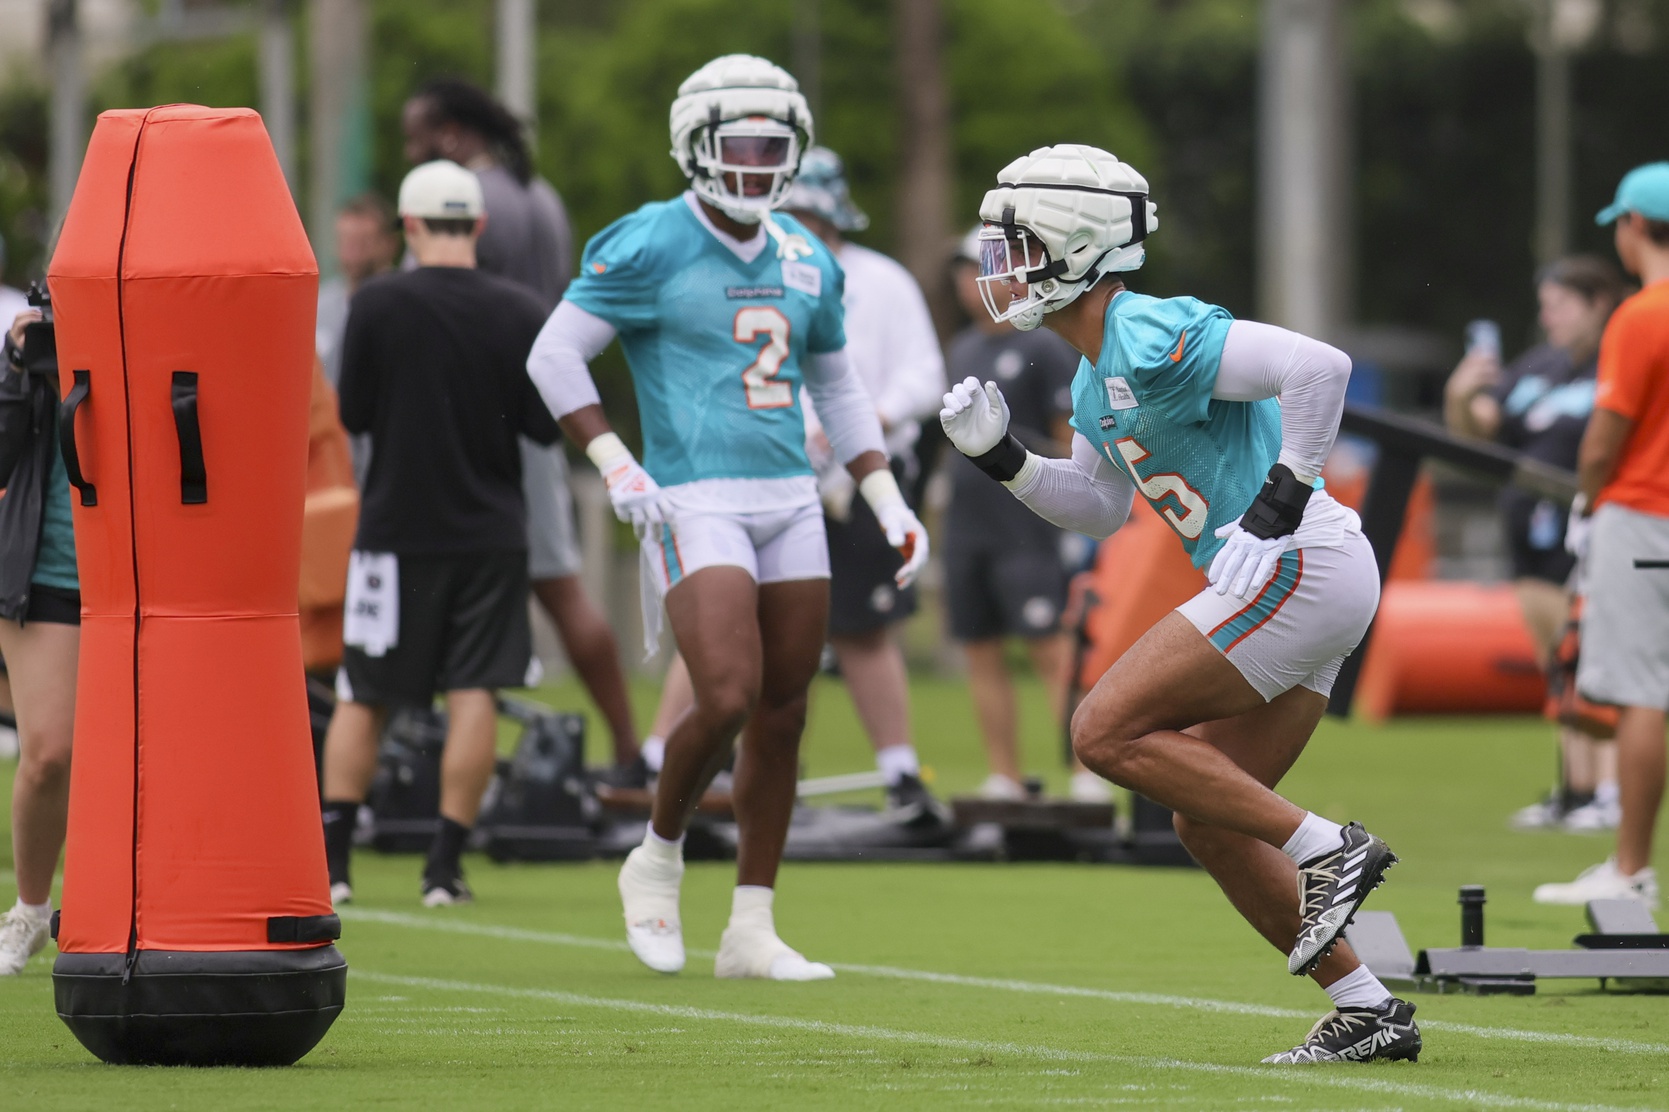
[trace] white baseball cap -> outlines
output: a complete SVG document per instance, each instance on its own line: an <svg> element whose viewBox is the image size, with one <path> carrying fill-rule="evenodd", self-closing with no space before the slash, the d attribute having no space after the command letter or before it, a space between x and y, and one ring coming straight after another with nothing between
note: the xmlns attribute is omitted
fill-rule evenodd
<svg viewBox="0 0 1669 1112"><path fill-rule="evenodd" d="M483 193L476 175L455 162L448 160L434 160L415 167L403 179L398 196L398 212L400 216L433 219L476 219L484 213Z"/></svg>

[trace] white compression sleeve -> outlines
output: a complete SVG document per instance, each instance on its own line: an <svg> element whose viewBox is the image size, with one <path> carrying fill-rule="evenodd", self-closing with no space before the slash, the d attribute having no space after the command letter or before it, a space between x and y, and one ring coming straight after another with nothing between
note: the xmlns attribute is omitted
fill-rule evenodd
<svg viewBox="0 0 1669 1112"><path fill-rule="evenodd" d="M868 449L886 453L880 423L873 403L857 374L851 370L845 349L809 355L803 368L806 386L838 463L846 464Z"/></svg>
<svg viewBox="0 0 1669 1112"><path fill-rule="evenodd" d="M1003 483L1025 504L1043 518L1060 527L1099 539L1112 535L1128 518L1136 488L1127 476L1099 454L1083 434L1074 434L1071 459L1049 459L1030 452L1015 478Z"/></svg>
<svg viewBox="0 0 1669 1112"><path fill-rule="evenodd" d="M587 364L605 349L616 334L613 325L564 299L547 320L535 340L527 360L528 372L550 412L558 419L587 405L600 404L600 398Z"/></svg>
<svg viewBox="0 0 1669 1112"><path fill-rule="evenodd" d="M1351 370L1350 358L1334 347L1295 332L1263 323L1236 320L1229 328L1212 397L1225 401L1253 401L1278 396L1281 404L1282 443L1278 461L1306 481L1320 475L1337 433Z"/></svg>

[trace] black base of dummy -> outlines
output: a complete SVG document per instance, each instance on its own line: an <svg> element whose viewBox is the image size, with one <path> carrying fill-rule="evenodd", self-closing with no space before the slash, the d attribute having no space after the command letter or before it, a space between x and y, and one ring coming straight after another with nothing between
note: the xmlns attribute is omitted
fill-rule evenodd
<svg viewBox="0 0 1669 1112"><path fill-rule="evenodd" d="M57 1012L81 1043L97 1057L110 1064L218 1066L273 1066L294 1064L317 1044L344 1006L347 965L333 944L309 949L242 952L191 952L139 951L131 976L125 979L126 954L59 954L53 972Z"/></svg>

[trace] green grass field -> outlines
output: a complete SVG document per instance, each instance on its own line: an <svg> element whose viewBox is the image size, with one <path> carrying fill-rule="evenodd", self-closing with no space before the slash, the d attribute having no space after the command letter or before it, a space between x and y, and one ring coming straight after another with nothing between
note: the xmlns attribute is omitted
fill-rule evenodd
<svg viewBox="0 0 1669 1112"><path fill-rule="evenodd" d="M715 981L710 969L734 879L727 864L691 865L683 912L691 960L683 975L662 978L641 968L623 946L612 863L515 867L468 859L476 906L428 912L417 905L418 860L360 853L341 948L351 966L348 1008L316 1050L286 1071L122 1069L96 1063L53 1015L49 951L0 987L0 1107L70 1109L391 1107L478 1108L1003 1108L1054 1106L1237 1109L1592 1109L1669 1107L1669 997L1601 993L1593 983L1560 982L1532 997L1417 996L1426 1049L1419 1064L1269 1068L1256 1061L1299 1040L1329 1002L1240 922L1202 871L1063 865L788 865L781 878L777 924L791 945L838 968L836 981L799 985ZM1540 908L1528 896L1537 881L1568 878L1609 852L1609 839L1508 833L1503 817L1544 789L1552 764L1548 731L1536 721L1446 721L1368 727L1327 722L1283 790L1334 819L1358 818L1388 839L1404 860L1368 906L1397 912L1413 947L1456 943L1458 885L1487 884L1490 943L1563 947L1583 926L1581 910ZM913 687L921 749L946 793L971 789L983 772L963 687L926 679ZM858 770L869 763L849 703L837 684L819 683L805 757L811 774ZM1062 780L1040 690L1026 689L1030 768ZM576 692L565 685L542 693L572 707ZM655 692L638 691L647 716Z"/></svg>

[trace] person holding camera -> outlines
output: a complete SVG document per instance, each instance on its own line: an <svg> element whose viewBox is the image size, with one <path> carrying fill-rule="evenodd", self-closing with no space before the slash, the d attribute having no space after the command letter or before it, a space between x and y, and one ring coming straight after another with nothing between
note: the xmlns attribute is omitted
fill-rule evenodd
<svg viewBox="0 0 1669 1112"><path fill-rule="evenodd" d="M1575 470L1580 442L1594 404L1600 337L1626 289L1616 266L1593 255L1562 258L1541 269L1534 278L1544 342L1528 349L1503 368L1499 332L1490 321L1477 322L1468 334L1468 350L1446 384L1444 413L1447 426L1460 435L1497 442L1562 470ZM1566 510L1551 500L1515 486L1502 491L1500 505L1518 600L1541 663L1546 666L1566 625L1572 603L1566 587L1576 560L1565 549ZM1509 820L1515 829L1563 828L1580 832L1615 828L1619 814L1615 746L1568 725L1560 730L1560 785L1543 800L1517 811Z"/></svg>
<svg viewBox="0 0 1669 1112"><path fill-rule="evenodd" d="M59 448L56 358L49 314L33 308L14 317L4 342L5 369L0 370L0 484L7 491L0 501L0 644L10 675L20 743L19 764L13 787L12 839L18 897L15 906L0 919L0 975L18 974L49 937L52 881L66 834L79 636L80 597L67 475ZM49 307L47 298L30 299Z"/></svg>

